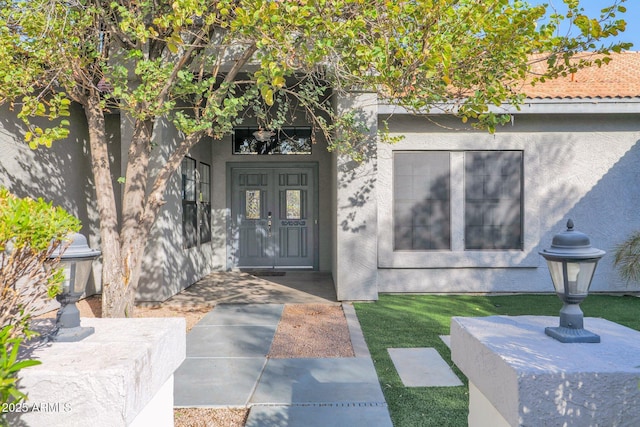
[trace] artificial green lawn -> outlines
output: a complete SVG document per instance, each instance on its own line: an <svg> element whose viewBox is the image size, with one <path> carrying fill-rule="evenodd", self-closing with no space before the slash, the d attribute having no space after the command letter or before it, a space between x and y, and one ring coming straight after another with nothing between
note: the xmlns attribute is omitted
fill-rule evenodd
<svg viewBox="0 0 640 427"><path fill-rule="evenodd" d="M355 308L378 374L395 427L416 426L466 426L468 413L468 386L466 378L451 361L450 351L438 335L449 335L451 316L476 317L495 315L548 315L557 316L562 304L556 295L463 296L403 295L381 295L377 303L355 303ZM414 347L434 347L464 383L462 387L404 387L387 352L387 348L409 348ZM591 295L580 305L586 317L602 317L640 331L640 297Z"/></svg>

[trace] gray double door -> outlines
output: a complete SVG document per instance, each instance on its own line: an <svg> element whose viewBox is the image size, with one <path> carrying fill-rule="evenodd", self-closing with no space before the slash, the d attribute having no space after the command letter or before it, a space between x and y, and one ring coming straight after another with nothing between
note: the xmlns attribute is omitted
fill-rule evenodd
<svg viewBox="0 0 640 427"><path fill-rule="evenodd" d="M315 165L285 166L261 166L231 167L231 233L235 267L244 268L317 269L316 245L317 231L316 201L317 189L316 169Z"/></svg>

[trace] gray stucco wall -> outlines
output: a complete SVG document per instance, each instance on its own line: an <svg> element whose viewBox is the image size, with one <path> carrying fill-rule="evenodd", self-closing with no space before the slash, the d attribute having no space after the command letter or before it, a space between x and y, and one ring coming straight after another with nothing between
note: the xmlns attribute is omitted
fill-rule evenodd
<svg viewBox="0 0 640 427"><path fill-rule="evenodd" d="M378 296L377 243L378 221L377 202L377 191L379 184L377 174L377 99L375 94L367 93L352 93L337 100L336 107L338 113L355 110L360 121L366 124L369 129L369 138L362 143L362 150L367 155L361 163L353 162L350 157L337 153L333 156L333 169L336 181L334 195L336 202L334 225L335 245L332 271L338 300L376 300Z"/></svg>
<svg viewBox="0 0 640 427"><path fill-rule="evenodd" d="M151 235L144 254L143 269L137 293L137 301L164 301L194 283L217 267L214 261L215 253L213 240L186 249L183 236L182 222L181 176L179 170L170 181L164 195L165 202L151 231ZM152 156L150 171L157 171L181 138L172 126L162 122L156 125L153 138L158 142ZM196 160L196 168L200 161L211 165L212 152L210 138L205 138L189 152L188 156Z"/></svg>
<svg viewBox="0 0 640 427"><path fill-rule="evenodd" d="M95 202L95 190L92 177L86 121L81 107L74 103L71 108L71 134L66 140L55 142L51 148L42 147L32 151L22 139L25 131L22 124L6 106L0 107L0 185L4 186L20 197L42 198L62 207L82 221L81 233L87 237L89 245L94 248L100 248L98 213ZM116 174L119 173L120 156L117 142L119 138L119 115L106 116L106 123L112 134L110 141L113 165ZM100 291L101 264L99 259L93 263L93 274L88 285L87 294L93 294ZM116 183L115 192L120 190Z"/></svg>
<svg viewBox="0 0 640 427"><path fill-rule="evenodd" d="M589 235L593 245L608 252L599 264L592 286L592 291L639 291L638 284L627 284L620 279L613 266L613 248L633 231L640 228L640 170L640 116L630 115L516 115L513 124L499 129L495 135L461 128L459 122L436 117L437 125L417 116L397 115L388 118L392 135L404 135L406 139L395 145L379 144L378 149L378 268L380 292L553 292L548 270L538 251L549 246L553 235L564 230L568 218L574 219L577 229ZM448 251L394 252L392 243L393 229L392 159L394 151L435 150L503 150L524 151L524 251L466 251L459 245ZM465 236L453 219L452 240L460 242Z"/></svg>

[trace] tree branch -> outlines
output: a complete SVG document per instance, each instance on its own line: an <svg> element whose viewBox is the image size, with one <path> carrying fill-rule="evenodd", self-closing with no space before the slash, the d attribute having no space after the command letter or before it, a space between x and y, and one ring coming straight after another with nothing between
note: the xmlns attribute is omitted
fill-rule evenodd
<svg viewBox="0 0 640 427"><path fill-rule="evenodd" d="M169 93L174 84L180 70L184 69L193 59L192 55L195 51L203 49L205 45L202 40L208 40L205 37L209 35L210 31L203 28L198 34L194 35L192 41L189 45L189 48L184 52L179 61L176 62L170 76L165 82L165 84L158 96L159 104L160 108L164 103ZM198 43L194 42L198 41Z"/></svg>

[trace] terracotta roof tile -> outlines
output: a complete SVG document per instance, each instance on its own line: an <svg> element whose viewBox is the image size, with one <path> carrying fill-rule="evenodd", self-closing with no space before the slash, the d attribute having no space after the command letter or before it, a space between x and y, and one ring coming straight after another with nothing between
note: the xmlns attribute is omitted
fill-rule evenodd
<svg viewBox="0 0 640 427"><path fill-rule="evenodd" d="M640 52L624 52L619 54L612 54L612 60L607 64L600 67L594 66L580 70L573 74L533 85L526 84L521 90L531 99L536 98L540 99L577 98L619 98L640 97ZM539 70L546 65L542 63L534 64L533 71Z"/></svg>

